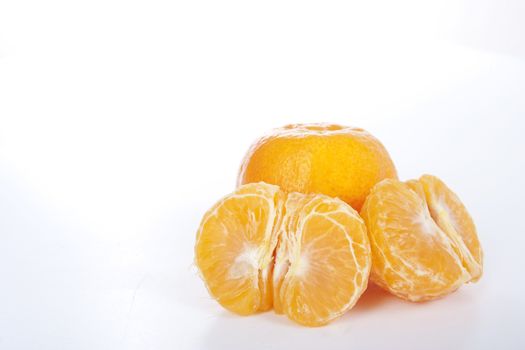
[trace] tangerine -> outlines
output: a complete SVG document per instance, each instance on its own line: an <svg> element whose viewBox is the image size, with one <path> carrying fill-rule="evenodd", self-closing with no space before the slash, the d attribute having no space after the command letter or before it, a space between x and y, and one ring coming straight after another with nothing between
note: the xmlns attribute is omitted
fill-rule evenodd
<svg viewBox="0 0 525 350"><path fill-rule="evenodd" d="M376 183L386 178L398 179L396 169L385 147L373 136L363 129L330 124L316 123L318 124L292 124L277 129L255 141L245 156L238 175L238 185L262 181L280 186L282 190L289 192L318 193L342 199L359 211L370 190Z"/></svg>
<svg viewBox="0 0 525 350"><path fill-rule="evenodd" d="M364 222L355 210L339 199L314 194L286 193L277 186L263 183L254 183L241 186L233 193L225 197L217 203L204 215L198 231L195 252L196 264L211 295L225 308L241 315L248 315L274 307L276 312L286 314L288 318L306 326L321 326L333 320L352 307L366 288L371 265L370 247Z"/></svg>
<svg viewBox="0 0 525 350"><path fill-rule="evenodd" d="M466 282L475 282L481 277L483 254L474 223L469 213L458 197L436 176L424 175L418 180L410 180L405 183L392 179L383 180L374 187L367 198L361 211L361 215L367 226L372 252L372 265L371 280L383 288L400 297L412 301L420 301L438 298L454 291Z"/></svg>

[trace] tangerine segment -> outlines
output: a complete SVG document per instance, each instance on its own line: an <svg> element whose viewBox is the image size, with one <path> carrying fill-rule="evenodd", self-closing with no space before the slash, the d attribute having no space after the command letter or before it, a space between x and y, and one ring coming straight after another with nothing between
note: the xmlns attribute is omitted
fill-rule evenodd
<svg viewBox="0 0 525 350"><path fill-rule="evenodd" d="M372 267L371 278L377 284L402 298L412 301L420 301L438 298L459 288L463 283L476 280L481 272L470 265L476 265L467 259L470 255L462 236L469 237L479 245L473 225L468 227L474 230L461 234L451 230L453 226L440 210L444 210L447 215L453 212L456 220L460 220L462 214L469 214L455 195L452 200L451 191L435 184L443 184L436 177L424 176L420 181L412 180L405 183L395 180L384 180L373 188L362 209L361 214L367 226L372 252ZM459 206L452 211L446 203L454 203ZM477 265L481 270L481 259ZM427 199L433 200L429 206Z"/></svg>
<svg viewBox="0 0 525 350"><path fill-rule="evenodd" d="M205 214L198 231L195 249L196 263L211 295L225 308L241 315L251 314L261 310L269 309L272 304L271 300L272 296L271 289L267 284L269 280L268 276L271 272L272 258L272 253L277 242L272 230L276 219L280 193L278 187L270 185L251 184L242 187L232 194L224 198L215 205Z"/></svg>
<svg viewBox="0 0 525 350"><path fill-rule="evenodd" d="M482 274L483 252L477 234L476 228L472 218L463 204L456 194L449 189L439 178L431 175L423 175L419 180L424 191L431 215L438 225L450 238L454 242L458 248L457 253L461 257L463 264L469 272L474 282L478 280Z"/></svg>
<svg viewBox="0 0 525 350"><path fill-rule="evenodd" d="M302 207L296 207L291 215L299 217L293 230L288 230L281 240L287 246L286 255L288 270L282 279L278 293L274 298L289 318L305 326L318 326L323 325L340 316L354 305L366 288L371 264L370 249L364 223L357 213L342 201L324 196L308 196ZM277 255L277 259L283 259L282 255Z"/></svg>

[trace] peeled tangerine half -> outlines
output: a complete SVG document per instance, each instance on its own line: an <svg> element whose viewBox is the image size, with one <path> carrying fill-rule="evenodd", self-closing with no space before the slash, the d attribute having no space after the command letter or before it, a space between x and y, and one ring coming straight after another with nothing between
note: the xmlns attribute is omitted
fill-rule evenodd
<svg viewBox="0 0 525 350"><path fill-rule="evenodd" d="M288 194L276 187L262 182L244 185L218 202L205 214L198 231L195 249L196 263L211 295L225 308L241 315L247 315L274 308L276 312L285 314L291 319L306 326L321 326L340 316L353 306L366 288L371 265L371 255L365 224L356 211L341 200L321 195L292 193Z"/></svg>
<svg viewBox="0 0 525 350"><path fill-rule="evenodd" d="M412 301L420 301L438 298L454 291L466 282L475 282L481 277L483 256L473 220L460 200L439 178L429 175L424 175L418 180L411 180L404 183L396 180L385 180L376 185L368 196L362 209L361 214L367 225L372 252L372 267L371 278L375 283L399 297Z"/></svg>

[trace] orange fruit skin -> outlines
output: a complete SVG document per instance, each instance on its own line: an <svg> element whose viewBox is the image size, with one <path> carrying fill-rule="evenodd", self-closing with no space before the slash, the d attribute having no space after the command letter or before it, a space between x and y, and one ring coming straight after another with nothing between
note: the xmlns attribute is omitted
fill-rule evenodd
<svg viewBox="0 0 525 350"><path fill-rule="evenodd" d="M374 136L362 129L330 124L293 124L274 130L269 134L258 139L250 148L243 160L238 177L238 185L262 181L280 186L286 192L319 193L340 198L354 208L359 211L370 190L376 183L386 178L398 179L396 169L386 149Z"/></svg>
<svg viewBox="0 0 525 350"><path fill-rule="evenodd" d="M274 308L277 313L281 313L297 323L311 327L324 325L339 317L354 305L366 288L371 267L370 247L364 222L355 210L339 199L317 194L286 193L277 186L263 183L253 183L241 186L233 193L220 200L204 216L198 231L195 247L195 262L211 296L227 309L237 314L248 315Z"/></svg>
<svg viewBox="0 0 525 350"><path fill-rule="evenodd" d="M371 191L364 204L360 213L366 224L372 252L372 263L371 280L375 283L398 297L411 301L424 301L442 297L456 290L465 283L477 281L482 276L483 255L481 246L473 220L458 196L453 192L437 177L430 175L424 175L419 179L405 182L389 179L381 181Z"/></svg>

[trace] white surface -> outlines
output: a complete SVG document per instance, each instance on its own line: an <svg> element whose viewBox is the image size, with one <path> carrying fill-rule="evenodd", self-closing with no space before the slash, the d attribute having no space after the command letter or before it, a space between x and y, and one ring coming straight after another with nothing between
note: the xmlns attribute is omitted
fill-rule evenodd
<svg viewBox="0 0 525 350"><path fill-rule="evenodd" d="M445 1L431 7L419 1L371 2L361 6L329 2L163 1L93 1L87 2L2 0L0 10L0 349L273 349L293 347L299 349L467 349L524 349L525 284L523 274L525 250L524 198L525 34L523 1ZM304 329L271 312L252 317L239 317L222 310L207 294L192 265L194 236L202 214L219 198L233 189L238 165L249 143L266 130L291 122L327 121L364 127L380 138L389 150L404 180L428 172L442 177L463 199L476 221L485 253L485 275L478 284L466 286L443 300L422 304L405 303L376 289L367 293L353 310L329 326L317 329Z"/></svg>

